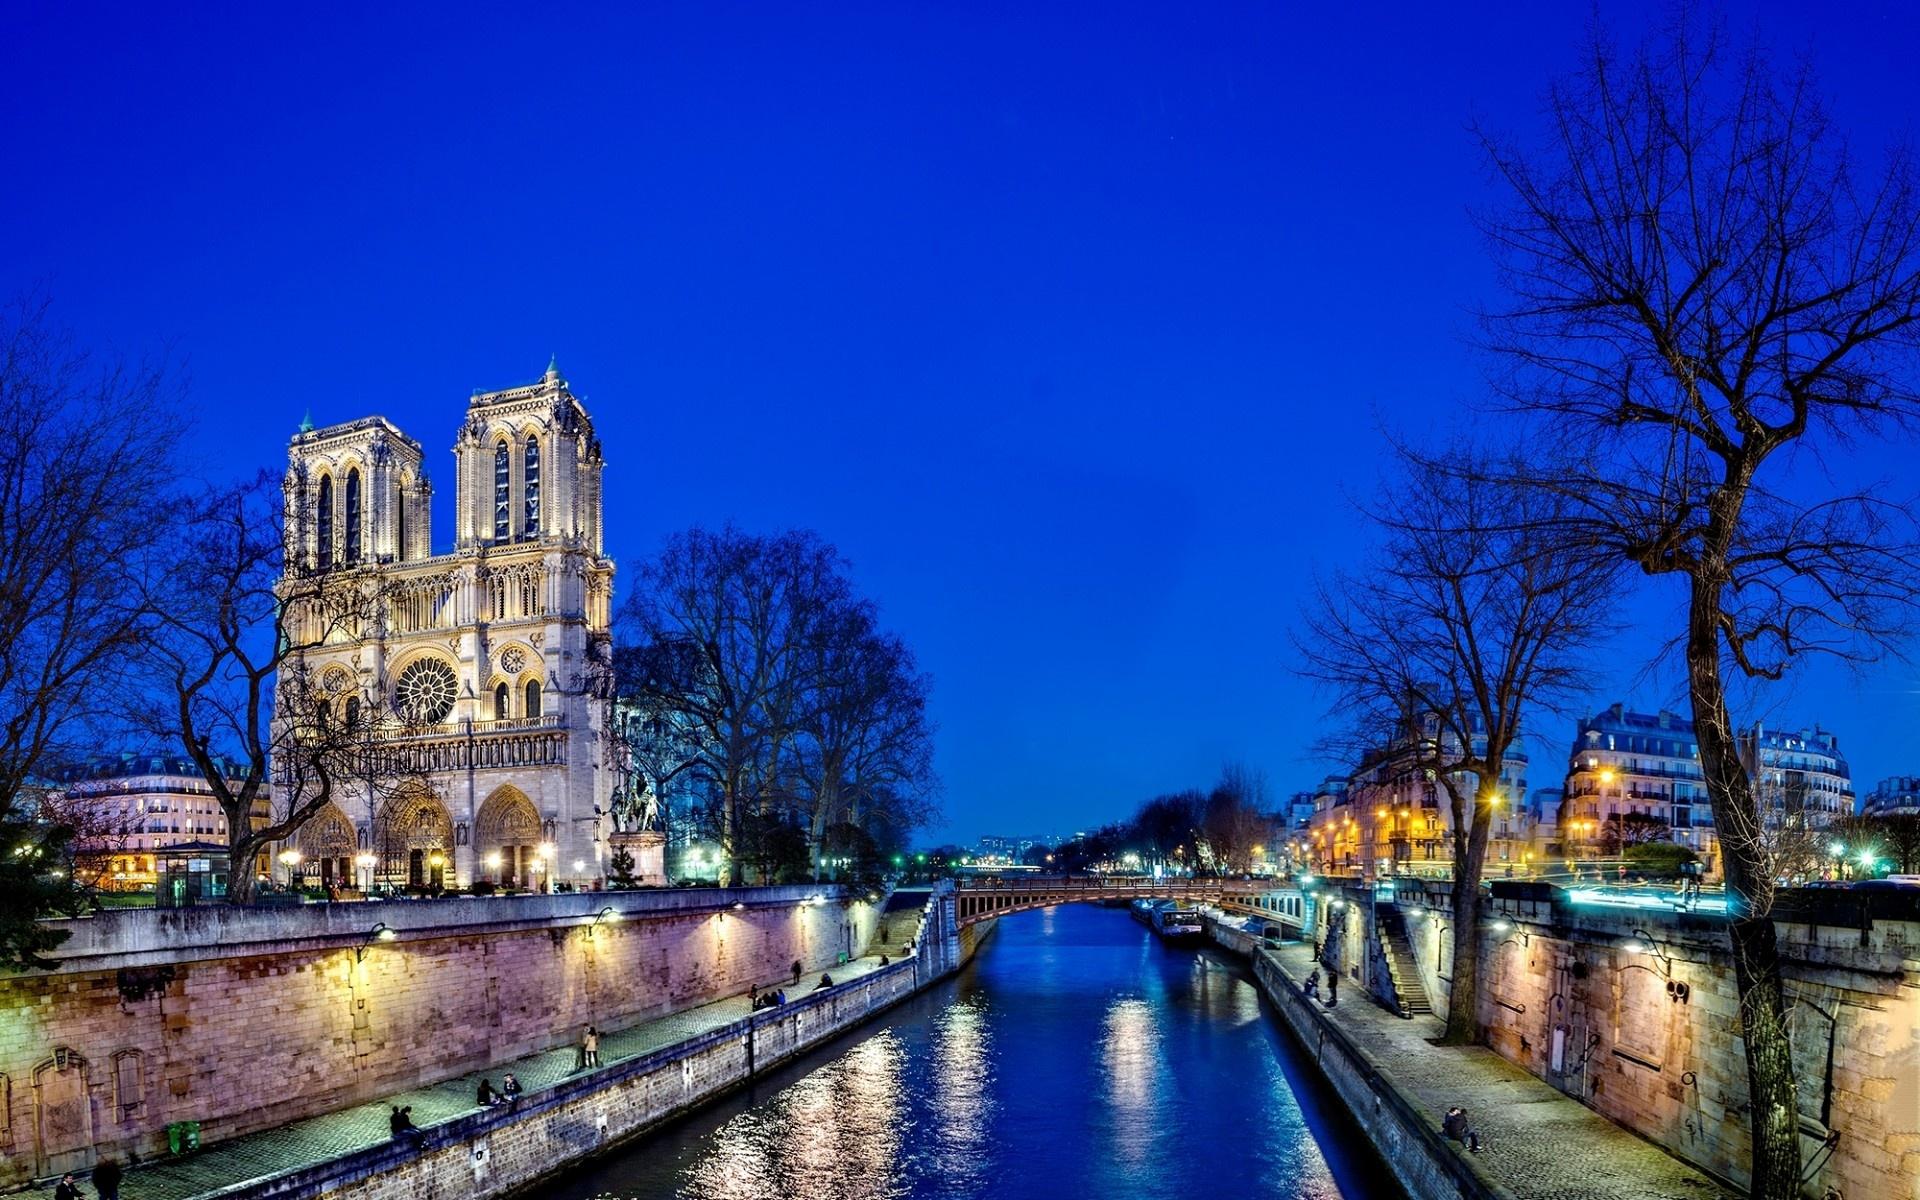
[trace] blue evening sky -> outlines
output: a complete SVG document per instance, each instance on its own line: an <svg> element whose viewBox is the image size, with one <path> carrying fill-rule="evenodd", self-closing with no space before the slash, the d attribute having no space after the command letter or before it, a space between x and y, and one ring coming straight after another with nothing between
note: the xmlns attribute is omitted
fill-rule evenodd
<svg viewBox="0 0 1920 1200"><path fill-rule="evenodd" d="M946 818L934 837L1068 830L1120 815L1154 792L1207 783L1228 757L1262 766L1283 793L1325 772L1308 752L1325 704L1291 672L1287 633L1313 572L1349 562L1363 533L1346 502L1376 477L1379 423L1421 430L1474 396L1479 370L1460 338L1491 279L1465 211L1488 196L1466 121L1529 129L1546 80L1573 65L1586 5L966 4L195 6L10 3L0 18L0 119L10 176L0 199L0 296L41 288L84 341L136 353L169 347L192 371L197 470L233 476L284 463L284 441L308 408L320 424L381 412L424 443L437 478L436 542L447 544L452 437L469 391L532 381L555 353L607 443L611 549L628 562L689 523L814 527L836 543L935 676ZM1829 22L1811 4L1769 3L1733 16L1788 53L1809 52L1862 153L1907 133L1920 22L1904 4L1868 2ZM1859 784L1920 769L1914 670L1898 664L1855 677L1817 671L1772 711L1839 731ZM1633 674L1650 645L1626 634L1592 702L1676 700ZM1535 748L1534 785L1556 784L1568 731L1557 721ZM1893 476L1907 448L1867 447L1843 471ZM1607 18L1624 33L1652 27L1660 9L1621 4Z"/></svg>

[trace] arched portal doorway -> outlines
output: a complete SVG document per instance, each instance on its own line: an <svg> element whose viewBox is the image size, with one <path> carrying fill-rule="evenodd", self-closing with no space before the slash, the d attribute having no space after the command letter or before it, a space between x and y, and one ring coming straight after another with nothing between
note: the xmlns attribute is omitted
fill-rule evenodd
<svg viewBox="0 0 1920 1200"><path fill-rule="evenodd" d="M391 886L404 886L416 889L437 889L445 886L451 874L454 838L452 821L445 807L423 786L392 797L383 807L375 828L374 848L379 860L380 880Z"/></svg>
<svg viewBox="0 0 1920 1200"><path fill-rule="evenodd" d="M317 882L320 887L330 892L335 888L350 889L355 885L351 862L356 850L355 833L351 823L337 806L328 804L306 823L295 836L295 847L302 856L299 873L303 882Z"/></svg>
<svg viewBox="0 0 1920 1200"><path fill-rule="evenodd" d="M520 790L509 785L497 789L482 805L476 820L474 842L480 865L487 878L506 886L532 887L534 883L534 865L542 832L539 815L531 800Z"/></svg>

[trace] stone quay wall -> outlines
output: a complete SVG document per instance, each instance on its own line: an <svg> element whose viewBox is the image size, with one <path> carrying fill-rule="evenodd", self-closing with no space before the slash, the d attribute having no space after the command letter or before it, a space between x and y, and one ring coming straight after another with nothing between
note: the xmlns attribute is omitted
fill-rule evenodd
<svg viewBox="0 0 1920 1200"><path fill-rule="evenodd" d="M1480 1014L1487 1044L1512 1062L1705 1172L1742 1191L1749 1180L1750 1113L1734 976L1721 917L1702 914L1571 905L1562 899L1495 898L1483 922ZM1820 1197L1830 1186L1845 1200L1920 1200L1920 920L1874 918L1863 909L1847 924L1794 919L1778 926L1793 1028L1807 1194ZM1398 896L1425 984L1437 999L1448 994L1451 926L1443 893Z"/></svg>
<svg viewBox="0 0 1920 1200"><path fill-rule="evenodd" d="M160 1154L171 1122L200 1121L203 1144L356 1104L570 1042L589 1022L610 1029L736 993L786 975L795 960L814 973L864 949L877 921L877 906L827 886L711 889L245 908L118 911L59 924L73 931L52 970L0 979L0 1188L88 1166L99 1157Z"/></svg>
<svg viewBox="0 0 1920 1200"><path fill-rule="evenodd" d="M957 929L950 889L937 889L921 911L914 956L822 992L815 992L675 1045L525 1093L516 1107L481 1110L425 1129L412 1143L392 1142L330 1161L222 1190L220 1200L252 1200L324 1194L346 1200L478 1200L515 1194L538 1195L538 1183L750 1081L755 1075L846 1032L960 967L990 930L992 922Z"/></svg>
<svg viewBox="0 0 1920 1200"><path fill-rule="evenodd" d="M1263 949L1251 954L1256 980L1283 1022L1339 1096L1373 1148L1412 1200L1512 1200L1508 1192L1476 1171L1458 1148L1441 1139L1435 1122L1422 1116L1419 1106L1393 1083L1390 1069L1385 1069L1315 1008L1281 970L1275 957ZM1221 944L1231 946L1231 940L1220 938Z"/></svg>

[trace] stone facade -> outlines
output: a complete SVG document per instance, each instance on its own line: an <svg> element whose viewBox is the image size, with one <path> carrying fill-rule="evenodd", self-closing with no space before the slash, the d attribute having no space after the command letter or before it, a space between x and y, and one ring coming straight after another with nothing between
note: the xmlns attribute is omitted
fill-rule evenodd
<svg viewBox="0 0 1920 1200"><path fill-rule="evenodd" d="M1643 912L1617 916L1546 901L1495 900L1483 933L1481 1017L1489 1046L1517 1065L1710 1174L1744 1187L1750 1154L1744 1051L1738 1030L1736 991L1723 926L1711 916ZM1845 1200L1913 1200L1920 1175L1920 921L1863 920L1860 927L1787 923L1780 926L1801 1092L1803 1151L1813 1196L1832 1185ZM1425 984L1435 997L1446 996L1451 931L1442 893L1400 897Z"/></svg>
<svg viewBox="0 0 1920 1200"><path fill-rule="evenodd" d="M291 442L285 482L289 573L356 572L382 590L380 611L353 635L335 639L301 663L350 722L380 711L396 714L406 733L380 736L408 787L385 780L350 783L345 797L313 820L296 839L309 873L348 874L342 885L465 886L478 879L537 889L558 881L583 885L604 876L613 764L605 762L611 679L612 561L604 554L601 494L602 452L590 418L556 368L533 385L472 395L456 441L456 531L451 553L431 553L430 490L420 445L380 416L300 432Z"/></svg>
<svg viewBox="0 0 1920 1200"><path fill-rule="evenodd" d="M575 895L251 909L132 910L66 923L76 934L59 952L62 968L0 980L0 1187L86 1165L102 1154L160 1153L168 1123L198 1120L208 1143L488 1066L565 1042L590 1021L608 1029L742 991L785 975L795 959L814 972L864 948L876 921L875 905L819 895L818 887ZM631 914L618 922L600 917L608 907Z"/></svg>

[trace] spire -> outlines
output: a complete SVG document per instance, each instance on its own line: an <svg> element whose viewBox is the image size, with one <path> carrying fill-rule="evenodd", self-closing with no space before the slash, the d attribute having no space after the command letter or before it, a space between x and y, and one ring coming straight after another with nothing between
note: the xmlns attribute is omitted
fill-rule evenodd
<svg viewBox="0 0 1920 1200"><path fill-rule="evenodd" d="M298 428L299 433L304 434L312 432L314 428L311 416L311 410L309 405Z"/></svg>
<svg viewBox="0 0 1920 1200"><path fill-rule="evenodd" d="M550 356L549 364L544 374L543 378L547 380L558 380L562 378L557 366L557 354Z"/></svg>

